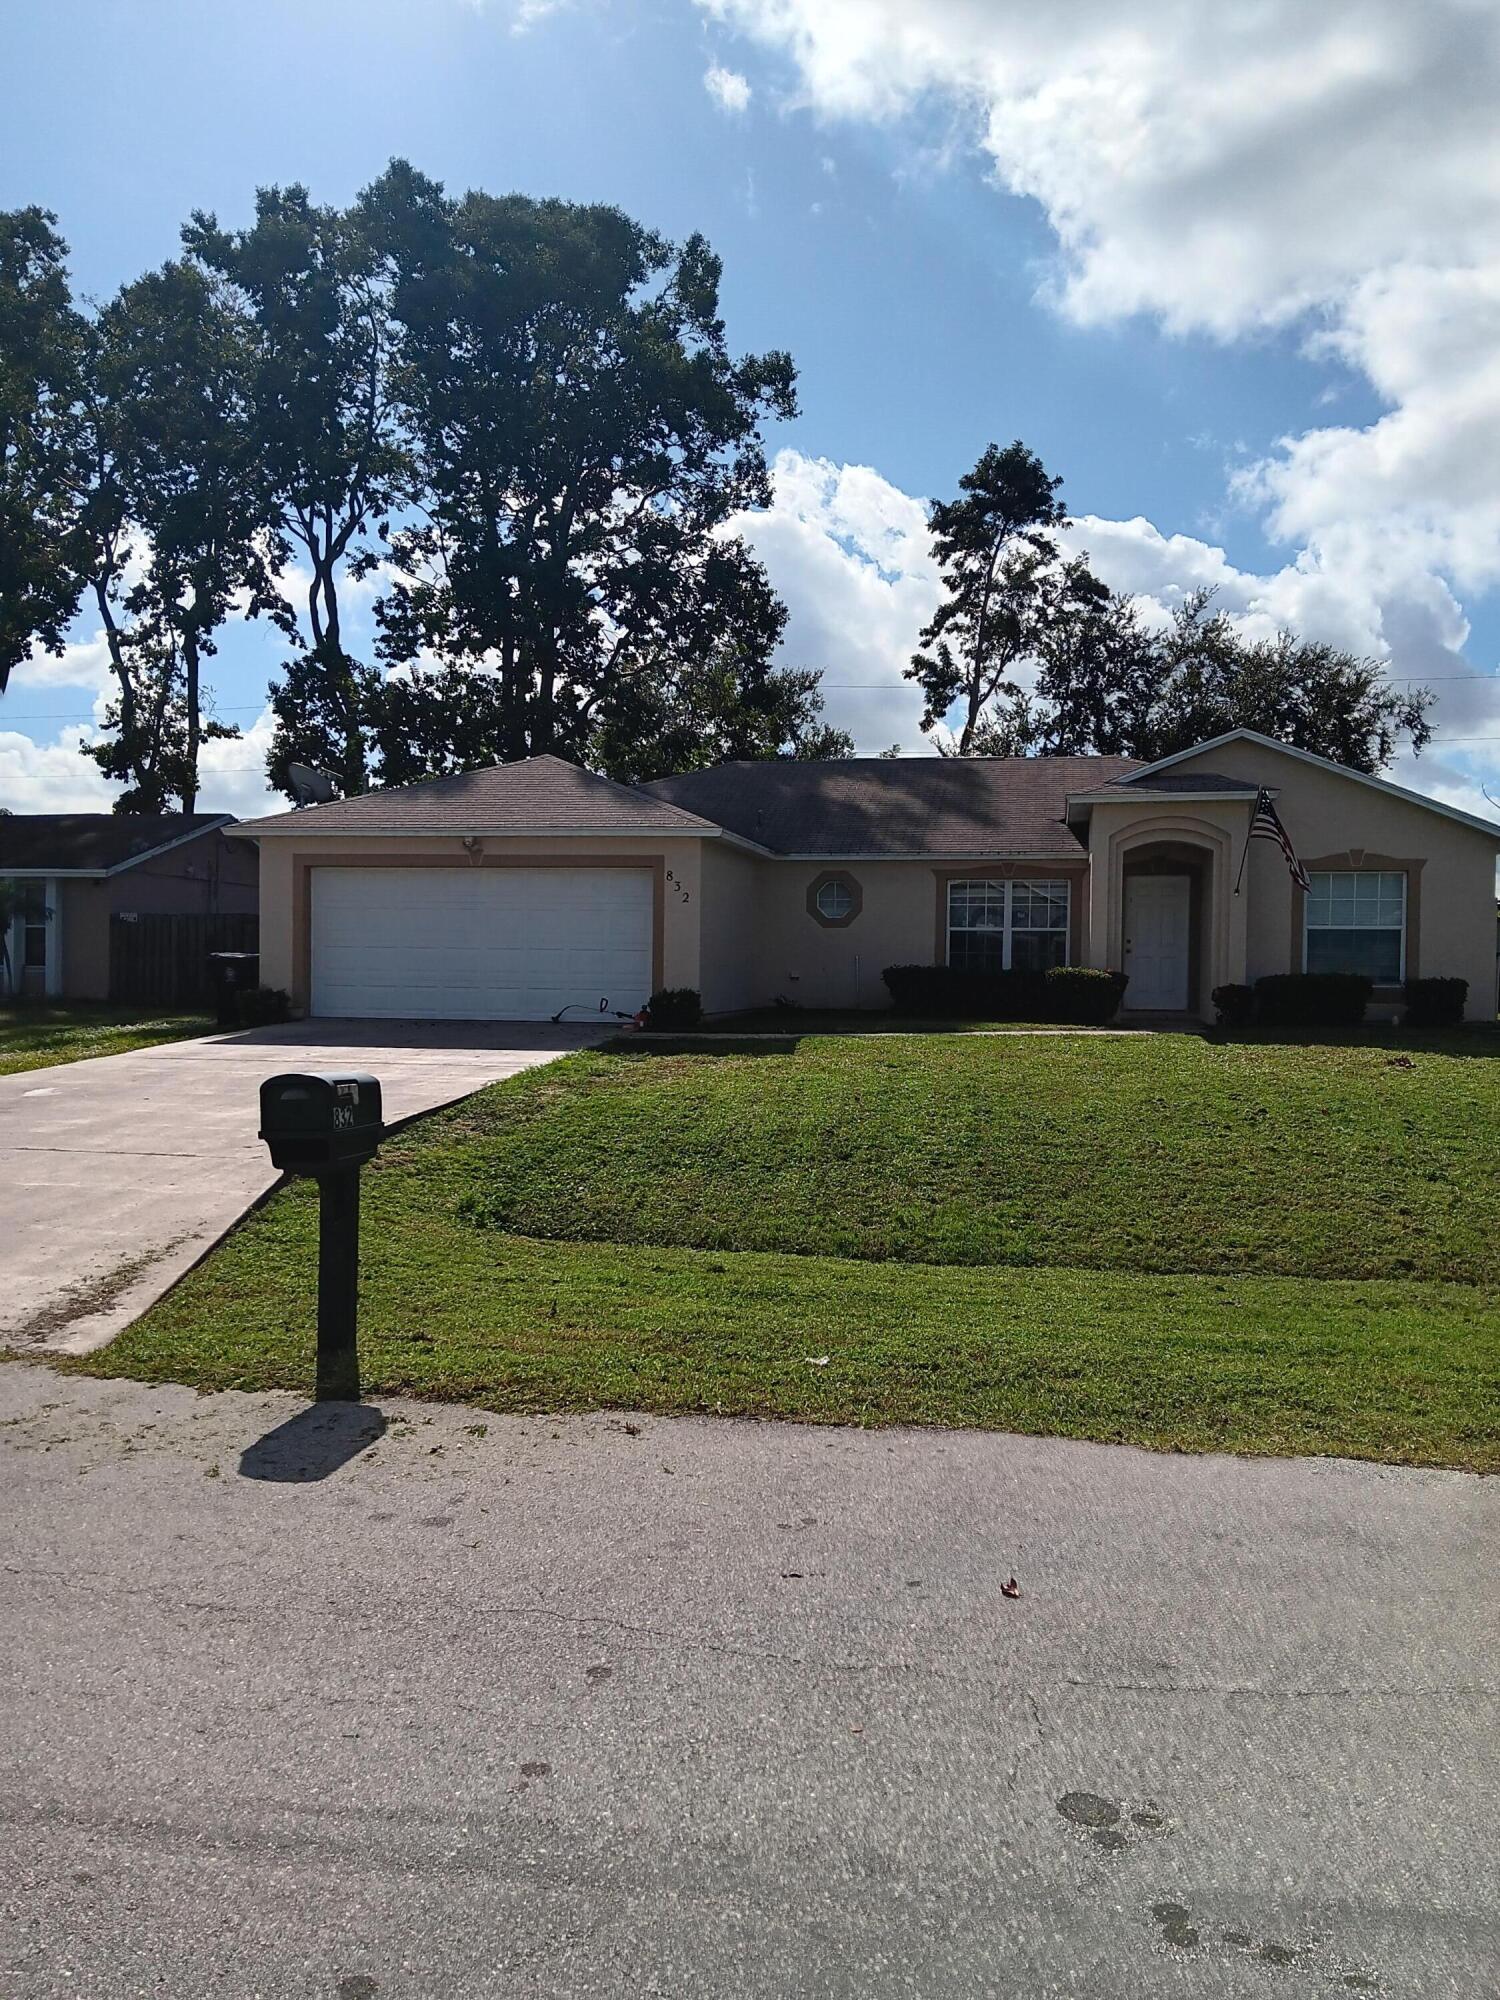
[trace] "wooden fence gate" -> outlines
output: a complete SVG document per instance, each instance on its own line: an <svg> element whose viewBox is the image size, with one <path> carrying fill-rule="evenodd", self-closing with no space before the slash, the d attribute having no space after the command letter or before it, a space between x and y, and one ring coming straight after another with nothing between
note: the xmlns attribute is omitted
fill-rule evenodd
<svg viewBox="0 0 1500 2000"><path fill-rule="evenodd" d="M255 951L258 947L258 918L252 914L140 914L133 916L112 915L110 922L110 1001L178 1008L210 1008L215 998L208 959L211 951Z"/></svg>

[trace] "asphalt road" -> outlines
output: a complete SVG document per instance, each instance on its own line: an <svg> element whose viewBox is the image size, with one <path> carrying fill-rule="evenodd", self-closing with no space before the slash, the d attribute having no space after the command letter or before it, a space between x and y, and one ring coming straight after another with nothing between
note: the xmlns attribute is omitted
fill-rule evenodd
<svg viewBox="0 0 1500 2000"><path fill-rule="evenodd" d="M1500 1794L1495 1481L1334 1463L1194 1459L1000 1436L861 1432L646 1418L512 1419L413 1405L302 1414L293 1400L75 1382L17 1363L0 1370L0 1994L396 2000L398 1996L1067 1996L1067 2000L1493 1994L1500 1965Z"/></svg>
<svg viewBox="0 0 1500 2000"><path fill-rule="evenodd" d="M191 1040L0 1077L0 1342L81 1353L103 1344L163 1294L277 1179L259 1135L259 1083L288 1069L369 1071L381 1082L386 1120L402 1121L601 1038L598 1028L526 1023L420 1023L319 1020Z"/></svg>

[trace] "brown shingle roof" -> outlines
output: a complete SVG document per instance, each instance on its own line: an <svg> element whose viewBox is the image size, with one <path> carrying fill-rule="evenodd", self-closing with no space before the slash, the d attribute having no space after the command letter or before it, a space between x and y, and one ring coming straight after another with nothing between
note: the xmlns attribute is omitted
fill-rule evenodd
<svg viewBox="0 0 1500 2000"><path fill-rule="evenodd" d="M703 833L704 823L665 800L589 772L554 756L545 755L378 791L247 822L243 830L256 836L294 832L302 835L405 833L497 834L554 831Z"/></svg>
<svg viewBox="0 0 1500 2000"><path fill-rule="evenodd" d="M847 855L859 854L1012 855L1043 858L1077 856L1081 841L1064 821L1067 793L1097 788L1140 767L1134 759L1093 756L983 759L931 758L737 762L659 780L641 789L780 853Z"/></svg>
<svg viewBox="0 0 1500 2000"><path fill-rule="evenodd" d="M232 816L219 813L146 815L104 813L100 814L0 814L0 873L36 870L103 872L129 864L183 837L233 823Z"/></svg>

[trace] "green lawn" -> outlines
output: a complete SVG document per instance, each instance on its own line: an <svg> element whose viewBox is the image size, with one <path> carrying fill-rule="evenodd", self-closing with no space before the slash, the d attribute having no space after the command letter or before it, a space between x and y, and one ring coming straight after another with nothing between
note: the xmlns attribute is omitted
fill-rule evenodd
<svg viewBox="0 0 1500 2000"><path fill-rule="evenodd" d="M1370 1037L1352 1048L1153 1038L812 1038L762 1054L590 1052L500 1086L398 1134L366 1172L362 1348L368 1392L455 1397L497 1409L642 1408L998 1427L1192 1449L1328 1453L1500 1470L1500 1140L1500 1065L1486 1037ZM82 1368L215 1387L307 1387L311 1372L316 1195L306 1183L279 1193L142 1321Z"/></svg>
<svg viewBox="0 0 1500 2000"><path fill-rule="evenodd" d="M443 1121L438 1149L426 1131L399 1142L474 1223L526 1236L927 1262L1328 1277L1500 1281L1496 1203L1500 1144L1500 1039L1380 1041L1353 1047L1220 1043L1177 1034L1166 1037L806 1038L790 1053L593 1053L481 1095Z"/></svg>
<svg viewBox="0 0 1500 2000"><path fill-rule="evenodd" d="M83 1003L28 1003L20 1005L0 1005L0 1075L119 1053L212 1032L215 1024L208 1015L154 1013L145 1009Z"/></svg>
<svg viewBox="0 0 1500 2000"><path fill-rule="evenodd" d="M1057 1023L970 1020L956 1021L951 1018L915 1017L874 1010L827 1010L771 1007L710 1018L702 1029L682 1039L743 1035L880 1034L936 1034L1014 1032L1058 1032Z"/></svg>

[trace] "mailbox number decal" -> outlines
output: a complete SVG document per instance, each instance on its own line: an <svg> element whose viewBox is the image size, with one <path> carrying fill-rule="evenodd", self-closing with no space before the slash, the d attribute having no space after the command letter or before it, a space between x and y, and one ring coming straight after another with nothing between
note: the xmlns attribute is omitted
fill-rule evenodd
<svg viewBox="0 0 1500 2000"><path fill-rule="evenodd" d="M347 1102L333 1105L332 1117L334 1130L344 1130L352 1128L355 1122L355 1107Z"/></svg>

